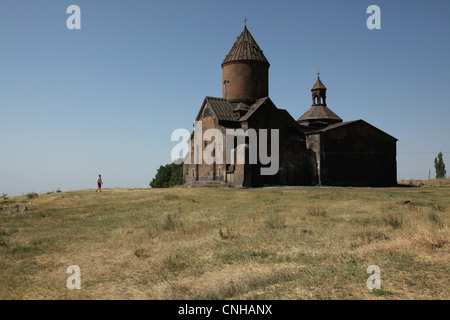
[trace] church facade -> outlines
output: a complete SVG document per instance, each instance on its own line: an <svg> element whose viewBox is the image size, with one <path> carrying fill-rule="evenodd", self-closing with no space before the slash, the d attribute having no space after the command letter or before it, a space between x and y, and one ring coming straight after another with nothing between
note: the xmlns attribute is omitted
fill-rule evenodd
<svg viewBox="0 0 450 320"><path fill-rule="evenodd" d="M276 174L262 174L262 169L270 166L258 157L257 161L250 161L251 141L248 135L242 139L233 140L233 150L211 148L212 144L218 144L214 139L202 139L201 143L195 143L193 132L190 142L190 151L183 166L183 180L185 185L220 184L242 187L256 187L268 185L319 185L342 186L395 186L397 181L396 146L397 139L362 120L344 121L327 106L326 95L327 89L318 76L311 90L312 96L312 106L296 120L285 109L279 109L269 97L269 63L246 26L222 63L222 98L205 97L195 120L202 136L211 128L223 133L223 145L226 145L226 133L231 130L235 132L247 132L252 128L257 134L258 143L262 137L260 132L277 130L278 136L278 150L271 150L271 141L267 143L267 155L278 151L277 167ZM220 162L208 163L198 160L198 156L206 151L213 150L213 156L225 160ZM236 152L239 141L245 156L245 162L236 161ZM225 161L228 151L231 155L231 161Z"/></svg>

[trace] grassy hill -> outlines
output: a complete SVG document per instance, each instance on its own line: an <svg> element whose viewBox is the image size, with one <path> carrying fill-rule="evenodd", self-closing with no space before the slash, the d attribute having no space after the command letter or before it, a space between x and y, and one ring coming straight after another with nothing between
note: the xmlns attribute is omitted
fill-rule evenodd
<svg viewBox="0 0 450 320"><path fill-rule="evenodd" d="M450 188L353 188L293 187L238 190L230 188L114 189L107 189L100 193L90 190L45 194L35 198L23 196L0 200L0 299L309 299L450 299L449 267L450 263L449 234ZM81 290L68 290L66 268L77 264L81 269ZM381 269L381 289L370 291L366 285L369 265L378 265Z"/></svg>

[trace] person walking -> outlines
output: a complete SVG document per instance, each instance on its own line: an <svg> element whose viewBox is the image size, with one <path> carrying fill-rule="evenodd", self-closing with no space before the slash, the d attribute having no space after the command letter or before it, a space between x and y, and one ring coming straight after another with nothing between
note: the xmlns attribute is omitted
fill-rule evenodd
<svg viewBox="0 0 450 320"><path fill-rule="evenodd" d="M102 181L101 174L99 174L97 179L97 183L98 187L96 191L96 192L99 191L101 192L101 188L103 183Z"/></svg>

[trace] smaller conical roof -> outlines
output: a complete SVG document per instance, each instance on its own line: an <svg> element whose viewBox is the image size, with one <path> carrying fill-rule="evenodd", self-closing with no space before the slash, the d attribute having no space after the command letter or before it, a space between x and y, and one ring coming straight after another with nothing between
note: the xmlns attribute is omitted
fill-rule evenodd
<svg viewBox="0 0 450 320"><path fill-rule="evenodd" d="M325 89L325 90L327 89L321 81L319 77L318 76L317 80L314 85L312 89L311 90L321 89Z"/></svg>
<svg viewBox="0 0 450 320"><path fill-rule="evenodd" d="M246 26L245 26L243 31L234 44L232 48L223 61L222 66L229 62L250 60L263 62L269 64L268 60L267 60L262 51L248 30Z"/></svg>

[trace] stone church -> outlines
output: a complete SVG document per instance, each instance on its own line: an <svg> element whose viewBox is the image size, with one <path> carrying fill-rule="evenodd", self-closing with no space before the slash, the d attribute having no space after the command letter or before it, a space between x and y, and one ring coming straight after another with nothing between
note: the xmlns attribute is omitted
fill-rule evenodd
<svg viewBox="0 0 450 320"><path fill-rule="evenodd" d="M269 97L269 62L245 25L242 32L222 63L222 98L206 97L203 102L195 120L202 125L202 133L209 129L217 129L225 135L227 129L243 129L244 133L247 129L278 129L279 137L279 167L277 173L272 175L261 175L261 168L268 167L258 160L257 163L248 163L248 140L245 144L246 163L235 162L219 164L194 163L194 134L191 135L190 163L183 164L183 179L185 185L214 184L254 187L269 185L319 185L342 186L393 186L397 184L396 145L397 139L362 120L344 121L327 106L326 87L318 76L311 90L312 96L312 106L296 120L285 109L279 109ZM199 152L203 152L212 141L202 141Z"/></svg>

